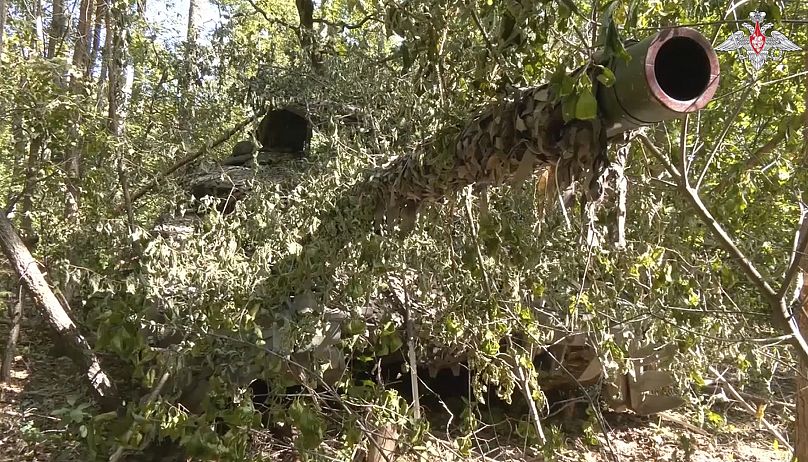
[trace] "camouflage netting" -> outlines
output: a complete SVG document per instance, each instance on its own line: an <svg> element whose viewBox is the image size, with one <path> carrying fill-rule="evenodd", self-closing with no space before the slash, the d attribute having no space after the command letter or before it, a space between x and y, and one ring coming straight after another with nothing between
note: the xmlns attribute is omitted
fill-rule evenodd
<svg viewBox="0 0 808 462"><path fill-rule="evenodd" d="M497 357L498 349L535 358L545 351L551 352L538 376L544 390L597 383L604 369L585 329L570 329L548 306L548 297L524 297L517 281L493 281L483 246L495 245L492 235L457 246L470 224L472 236L481 232L467 208L469 222L459 226L456 208L459 193L468 186L484 187L520 183L540 171L545 195L570 190L578 179L584 186L584 198L596 205L608 190L610 167L598 121L564 123L556 96L545 86L521 91L507 101L489 106L457 135L449 131L419 144L417 152L399 157L348 185L334 183L333 203L316 211L299 208L310 191L307 181L321 181L330 171L329 146L321 138L326 132L358 137L375 132L372 116L318 114L312 155L305 159L278 159L251 167L229 166L209 168L188 182L193 195L240 201L240 210L231 216L211 215L197 219L197 229L208 236L226 229L230 236L226 250L231 260L216 261L217 271L232 272L242 266L247 274L235 277L241 286L214 297L231 310L257 325L247 344L264 345L271 355L253 352L255 367L234 371L240 384L273 371L285 371L286 383L334 384L345 378L344 372L353 355L366 351L393 363L403 361L404 304L410 307L417 337L417 362L433 375L443 368L455 369L462 362L477 370L476 389L495 383L506 397L514 388L514 377L506 372L512 361ZM627 388L643 377L643 368L671 358L669 347L662 356L653 347L642 356L656 359L642 362L623 380L611 380L612 402L643 412L642 393L630 394ZM464 338L459 311L474 299L489 311L478 322L504 322L497 310L513 310L514 324ZM439 283L441 271L414 264L399 250L416 239L446 259L442 271L456 272ZM459 275L477 280L477 293L458 294L448 283ZM673 384L670 375L659 373L654 383L644 383L643 393ZM646 411L652 412L680 404L679 398L654 403L645 398ZM271 231L291 227L284 243L263 241ZM459 268L446 267L459 249L470 253ZM426 202L444 206L425 211L428 217L417 227L416 218ZM530 213L518 220L533 227L544 218ZM642 348L629 334L620 344L631 350ZM512 301L503 305L495 299L510 290ZM167 286L193 286L193 282L174 279ZM184 215L175 226L188 236L189 228L177 226L190 220ZM180 304L191 305L200 294L194 292ZM546 327L538 337L532 323ZM450 239L442 245L436 231ZM184 338L175 329L169 339ZM166 238L166 223L157 230ZM625 335L619 327L610 335ZM483 214L480 223L493 220ZM399 237L387 236L397 229ZM617 174L618 189L623 175Z"/></svg>

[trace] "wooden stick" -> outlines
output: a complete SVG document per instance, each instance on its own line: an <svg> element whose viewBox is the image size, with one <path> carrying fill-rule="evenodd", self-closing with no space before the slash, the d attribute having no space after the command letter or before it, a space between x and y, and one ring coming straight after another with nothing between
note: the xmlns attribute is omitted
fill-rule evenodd
<svg viewBox="0 0 808 462"><path fill-rule="evenodd" d="M734 398L740 402L745 409L753 415L757 415L757 409L746 401L738 392L723 376L719 371L712 366L709 366L709 371L717 376L716 381L722 385ZM788 451L793 453L794 449L780 432L762 416L760 421L769 432L788 449Z"/></svg>
<svg viewBox="0 0 808 462"><path fill-rule="evenodd" d="M65 309L57 299L41 272L37 263L18 235L11 222L1 210L0 212L0 246L24 287L28 292L34 306L57 335L57 339L62 342L67 356L81 369L89 383L91 389L100 405L105 409L116 409L120 404L115 388L100 364L98 358Z"/></svg>
<svg viewBox="0 0 808 462"><path fill-rule="evenodd" d="M197 150L187 155L156 175L145 185L130 195L130 202L133 203L143 196L153 188L158 185L160 181L173 173L182 167L193 161L227 141L234 135L248 125L263 115L266 111L262 109L250 117L242 121L232 128L211 142L207 143ZM119 206L119 211L123 211L126 205Z"/></svg>

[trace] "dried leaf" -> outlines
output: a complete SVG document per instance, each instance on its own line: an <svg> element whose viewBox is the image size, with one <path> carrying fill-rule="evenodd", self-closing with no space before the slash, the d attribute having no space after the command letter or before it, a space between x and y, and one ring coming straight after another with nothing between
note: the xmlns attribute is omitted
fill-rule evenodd
<svg viewBox="0 0 808 462"><path fill-rule="evenodd" d="M513 180L515 183L519 183L525 180L534 172L537 161L536 157L532 154L528 152L525 152L513 177Z"/></svg>
<svg viewBox="0 0 808 462"><path fill-rule="evenodd" d="M542 171L536 183L536 200L537 216L539 221L543 221L546 215L547 211L554 203L556 194L555 185L555 167L552 166Z"/></svg>

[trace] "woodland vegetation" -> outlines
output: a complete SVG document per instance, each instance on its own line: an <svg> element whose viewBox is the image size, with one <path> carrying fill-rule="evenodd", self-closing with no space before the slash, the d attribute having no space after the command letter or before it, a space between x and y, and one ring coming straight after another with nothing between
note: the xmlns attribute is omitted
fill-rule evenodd
<svg viewBox="0 0 808 462"><path fill-rule="evenodd" d="M698 0L671 1L189 0L183 41L169 44L147 13L163 6L146 0L0 0L0 241L6 258L2 288L9 315L0 327L3 340L0 403L23 406L9 397L21 368L32 372L60 364L47 392L59 432L51 442L71 455L14 454L9 438L0 439L0 459L17 460L516 460L591 460L589 453L568 454L573 435L607 460L621 460L615 418L653 415L660 423L708 436L726 431L732 418L757 427L754 438L808 462L808 350L795 331L807 332L808 267L808 167L808 57L803 50L771 57L758 72L737 53L720 53L720 86L706 109L607 139L598 91L618 83L603 59L625 60L627 45L666 29L688 24L716 45L757 11L795 43L808 48L808 6L805 2ZM48 440L31 419L14 425L3 410L0 428L20 427L29 448ZM220 19L207 41L202 39L201 11L216 11ZM722 460L694 458L690 439L681 438L671 460ZM38 336L51 348L41 363L27 339ZM82 384L67 397L65 383Z"/></svg>

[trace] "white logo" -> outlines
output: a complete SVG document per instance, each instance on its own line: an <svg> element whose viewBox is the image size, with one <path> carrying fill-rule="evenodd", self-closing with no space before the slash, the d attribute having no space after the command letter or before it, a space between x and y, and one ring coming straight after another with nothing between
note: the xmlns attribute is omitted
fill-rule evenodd
<svg viewBox="0 0 808 462"><path fill-rule="evenodd" d="M754 21L754 26L748 23L741 24L752 33L748 35L743 31L738 31L734 33L722 43L714 48L718 51L738 51L741 59L748 59L755 70L761 69L769 54L774 58L778 58L786 51L798 51L802 49L779 32L773 30L768 38L764 33L774 25L770 24L761 25L766 15L765 12L753 11L750 15L750 20Z"/></svg>

